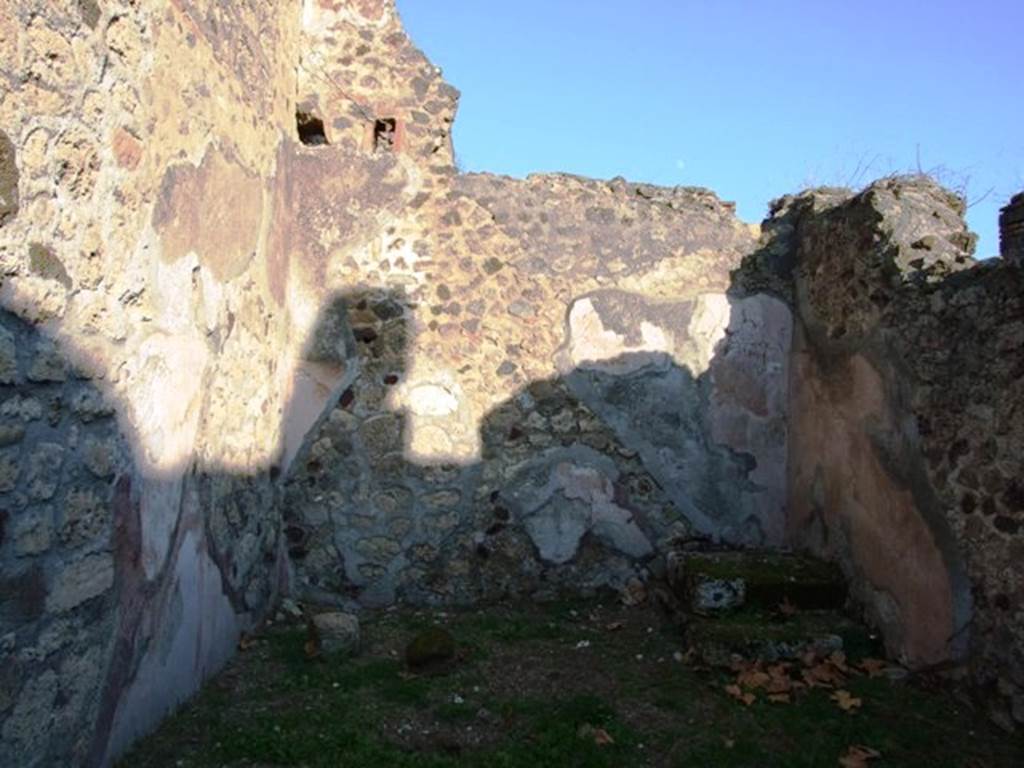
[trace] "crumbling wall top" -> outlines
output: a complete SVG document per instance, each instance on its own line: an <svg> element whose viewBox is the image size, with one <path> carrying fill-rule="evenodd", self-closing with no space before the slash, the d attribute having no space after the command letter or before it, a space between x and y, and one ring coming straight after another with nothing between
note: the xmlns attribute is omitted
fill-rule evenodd
<svg viewBox="0 0 1024 768"><path fill-rule="evenodd" d="M1001 209L999 222L1000 232L1000 252L1003 259L1008 262L1024 267L1024 192L1015 195L1005 207Z"/></svg>

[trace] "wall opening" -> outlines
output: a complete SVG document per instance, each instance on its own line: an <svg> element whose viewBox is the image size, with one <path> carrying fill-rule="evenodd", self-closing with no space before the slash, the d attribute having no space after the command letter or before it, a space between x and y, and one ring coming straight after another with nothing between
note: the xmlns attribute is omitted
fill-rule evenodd
<svg viewBox="0 0 1024 768"><path fill-rule="evenodd" d="M379 118L374 122L373 141L373 147L374 151L394 151L397 143L397 119L393 118Z"/></svg>
<svg viewBox="0 0 1024 768"><path fill-rule="evenodd" d="M326 135L324 124L322 120L314 115L298 110L296 114L297 130L299 138L302 144L313 146L323 146L329 144Z"/></svg>

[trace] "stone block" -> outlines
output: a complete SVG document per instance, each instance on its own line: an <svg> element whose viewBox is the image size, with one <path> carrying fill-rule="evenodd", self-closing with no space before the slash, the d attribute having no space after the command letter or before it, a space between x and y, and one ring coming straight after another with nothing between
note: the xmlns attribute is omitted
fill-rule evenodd
<svg viewBox="0 0 1024 768"><path fill-rule="evenodd" d="M16 149L6 133L0 130L0 227L17 214L19 209L19 173L16 158Z"/></svg>
<svg viewBox="0 0 1024 768"><path fill-rule="evenodd" d="M41 554L50 548L53 536L53 526L50 518L52 513L48 508L20 514L16 519L12 527L12 536L16 553L20 556L29 556Z"/></svg>
<svg viewBox="0 0 1024 768"><path fill-rule="evenodd" d="M97 478L106 479L112 476L115 471L117 454L114 440L104 440L90 437L85 442L82 452L82 461L86 468Z"/></svg>
<svg viewBox="0 0 1024 768"><path fill-rule="evenodd" d="M0 384L16 384L18 371L15 339L13 334L6 329L0 326Z"/></svg>
<svg viewBox="0 0 1024 768"><path fill-rule="evenodd" d="M456 643L451 633L440 627L433 627L422 631L406 646L405 654L406 661L411 670L420 671L442 668L454 660L456 651Z"/></svg>
<svg viewBox="0 0 1024 768"><path fill-rule="evenodd" d="M114 580L114 563L110 554L100 553L87 556L65 566L58 572L53 580L50 592L46 602L47 611L60 612L68 611L91 599L101 596L112 588Z"/></svg>
<svg viewBox="0 0 1024 768"><path fill-rule="evenodd" d="M17 486L20 473L19 452L16 448L0 452L0 493L6 493L14 490Z"/></svg>
<svg viewBox="0 0 1024 768"><path fill-rule="evenodd" d="M25 435L25 430L22 425L14 424L0 424L0 448L6 447L20 443Z"/></svg>
<svg viewBox="0 0 1024 768"><path fill-rule="evenodd" d="M66 493L61 508L59 534L62 542L68 546L74 547L99 544L104 546L109 540L112 521L112 511L110 503L103 498L97 490L86 488L73 488Z"/></svg>
<svg viewBox="0 0 1024 768"><path fill-rule="evenodd" d="M837 566L807 557L769 552L747 551L722 551L718 552L696 552L684 555L682 564L684 599L696 612L712 612L730 610L747 605L763 610L776 611L784 602L800 609L837 609L845 603L847 589L844 580Z"/></svg>
<svg viewBox="0 0 1024 768"><path fill-rule="evenodd" d="M320 641L320 648L323 653L330 655L341 654L350 655L357 652L360 644L360 626L358 618L351 614L340 612L329 612L315 615L312 620Z"/></svg>
<svg viewBox="0 0 1024 768"><path fill-rule="evenodd" d="M42 443L30 455L28 459L27 476L28 494L31 499L38 501L44 501L53 497L60 482L60 472L64 458L64 448L60 445L53 443Z"/></svg>

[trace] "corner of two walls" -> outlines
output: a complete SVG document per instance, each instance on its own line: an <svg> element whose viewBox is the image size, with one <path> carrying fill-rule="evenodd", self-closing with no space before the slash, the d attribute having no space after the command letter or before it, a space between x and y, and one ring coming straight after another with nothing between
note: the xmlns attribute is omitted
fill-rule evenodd
<svg viewBox="0 0 1024 768"><path fill-rule="evenodd" d="M0 27L0 75L8 85L0 96L0 304L0 708L0 729L5 757L20 765L104 765L191 693L232 654L240 632L258 622L281 588L285 572L274 471L282 451L281 423L291 389L293 333L286 292L288 276L284 147L293 133L299 6L248 2L225 5L176 0L170 3L79 2L59 12L42 3L7 3Z"/></svg>
<svg viewBox="0 0 1024 768"><path fill-rule="evenodd" d="M791 315L781 300L761 295L731 295L730 271L755 244L751 231L711 192L546 175L517 180L482 174L453 175L450 165L434 168L431 154L373 154L339 141L299 150L295 240L306 282L321 289L320 306L339 299L355 343L335 371L359 369L360 374L296 455L284 505L287 536L300 594L356 605L461 603L569 589L620 588L657 567L657 553L691 534L760 545L779 545L784 535L786 387ZM372 36L338 30L336 40Z"/></svg>
<svg viewBox="0 0 1024 768"><path fill-rule="evenodd" d="M968 662L977 681L996 684L1024 714L1024 626L1021 622L1024 588L1020 575L1024 498L1021 492L1024 382L1024 278L1012 260L972 261L973 238L963 225L963 202L928 179L913 177L878 181L859 194L817 189L779 202L770 226L792 269L797 321L792 364L789 481L791 543L840 560L870 617L883 632L889 651L915 668L952 661Z"/></svg>
<svg viewBox="0 0 1024 768"><path fill-rule="evenodd" d="M0 651L0 736L19 764L108 762L215 671L292 575L298 588L370 605L393 601L456 602L571 586L620 586L656 563L655 552L692 533L752 545L794 544L841 561L894 651L916 666L972 653L1023 690L1021 548L1022 269L972 263L958 201L928 182L882 181L858 196L824 190L780 201L760 243L711 192L550 175L517 180L454 172L450 133L459 95L405 36L391 1L95 4L84 0L61 15L21 4L0 23L0 76L20 86L0 95ZM294 144L296 106L324 121L326 147ZM377 148L374 134L379 120L396 121L395 137Z"/></svg>

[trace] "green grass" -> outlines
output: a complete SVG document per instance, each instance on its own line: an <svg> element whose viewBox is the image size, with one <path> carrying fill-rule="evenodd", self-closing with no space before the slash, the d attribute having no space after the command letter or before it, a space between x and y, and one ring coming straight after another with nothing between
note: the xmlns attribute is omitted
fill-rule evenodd
<svg viewBox="0 0 1024 768"><path fill-rule="evenodd" d="M1022 742L992 729L984 718L954 696L884 679L852 678L846 687L865 703L854 715L842 712L823 690L800 692L790 704L771 704L762 697L748 708L725 694L728 672L698 669L670 660L679 639L655 630L648 614L620 629L608 630L607 612L590 621L587 607L558 604L542 608L481 610L449 615L444 621L464 652L448 675L415 676L403 669L400 650L409 637L432 622L426 615L389 614L364 625L364 636L378 645L352 659L309 660L304 655L302 630L274 630L121 762L120 768L202 768L281 767L508 768L647 766L735 766L793 768L834 765L851 744L867 744L884 754L877 766L958 766L973 760L988 768L1024 765ZM598 744L598 729L607 734L613 743ZM583 636L593 641L586 649L574 647Z"/></svg>

